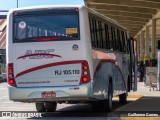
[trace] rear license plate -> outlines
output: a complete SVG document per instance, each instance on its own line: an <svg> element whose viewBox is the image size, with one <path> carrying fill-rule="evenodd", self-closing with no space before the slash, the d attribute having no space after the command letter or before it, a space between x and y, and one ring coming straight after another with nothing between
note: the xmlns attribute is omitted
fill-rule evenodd
<svg viewBox="0 0 160 120"><path fill-rule="evenodd" d="M50 92L42 92L41 96L43 97L41 98L51 98L56 97L56 93L52 91Z"/></svg>

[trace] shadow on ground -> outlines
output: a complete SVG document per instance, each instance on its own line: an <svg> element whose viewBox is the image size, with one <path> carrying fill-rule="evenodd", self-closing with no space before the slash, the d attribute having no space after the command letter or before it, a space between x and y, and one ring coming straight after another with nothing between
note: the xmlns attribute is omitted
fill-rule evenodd
<svg viewBox="0 0 160 120"><path fill-rule="evenodd" d="M89 104L77 104L72 106L66 107L57 111L53 113L54 112L50 112L42 113L43 118L44 117L107 117L109 113L105 112L93 112L91 109L91 105ZM129 101L125 104L122 105L121 103L120 105L118 101L114 101L113 104L113 111L117 110L116 109L125 105L133 102L134 101Z"/></svg>

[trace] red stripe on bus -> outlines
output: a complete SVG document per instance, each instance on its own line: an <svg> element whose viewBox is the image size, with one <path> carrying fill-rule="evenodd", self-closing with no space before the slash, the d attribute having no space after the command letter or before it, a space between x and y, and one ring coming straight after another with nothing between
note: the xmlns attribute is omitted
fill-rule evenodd
<svg viewBox="0 0 160 120"><path fill-rule="evenodd" d="M107 59L109 60L104 59L102 60L101 60L97 66L95 72L94 73L94 77L95 79L96 75L103 64L110 62L110 63L114 64L120 73L122 77L123 83L124 81L125 88L126 88L126 84L124 79L122 71L121 71L119 66L117 64L116 66L116 61L113 59ZM128 89L126 89L126 90L127 90Z"/></svg>
<svg viewBox="0 0 160 120"><path fill-rule="evenodd" d="M104 59L100 61L96 68L94 73L94 77L95 77L97 73L103 64L109 62L115 64L116 61L113 59Z"/></svg>
<svg viewBox="0 0 160 120"><path fill-rule="evenodd" d="M24 60L26 57L37 56L39 55L46 56L59 57L62 57L60 55L52 54L40 53L36 53L38 54L30 54L18 57L17 59L23 58Z"/></svg>
<svg viewBox="0 0 160 120"><path fill-rule="evenodd" d="M86 61L84 60L77 60L73 61L67 61L52 63L43 65L32 68L28 69L17 74L15 78L16 78L25 74L38 70L50 67L55 66L62 65L69 64L82 63Z"/></svg>

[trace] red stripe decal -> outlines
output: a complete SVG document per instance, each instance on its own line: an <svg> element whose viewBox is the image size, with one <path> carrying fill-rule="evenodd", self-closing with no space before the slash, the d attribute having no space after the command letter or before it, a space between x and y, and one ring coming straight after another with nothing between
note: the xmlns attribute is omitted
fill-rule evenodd
<svg viewBox="0 0 160 120"><path fill-rule="evenodd" d="M122 71L121 71L119 66L117 64L116 66L116 61L113 59L108 60L104 59L102 60L101 60L97 66L95 72L94 73L94 77L95 79L96 75L103 64L107 63L108 62L113 63L121 74L123 82L125 86L125 88L126 88L126 84L124 78ZM126 89L126 90L127 90L128 89Z"/></svg>
<svg viewBox="0 0 160 120"><path fill-rule="evenodd" d="M94 73L94 77L95 77L102 65L107 62L111 62L111 63L115 64L116 61L114 59L110 59L106 60L108 59L104 59L100 61L96 68Z"/></svg>
<svg viewBox="0 0 160 120"><path fill-rule="evenodd" d="M34 71L42 69L49 67L58 66L58 65L71 64L82 63L86 61L84 60L76 60L74 61L67 61L52 63L43 65L32 68L29 69L21 72L17 74L15 78L16 78L23 75L31 72Z"/></svg>
<svg viewBox="0 0 160 120"><path fill-rule="evenodd" d="M36 53L38 54L30 54L18 57L17 59L23 58L24 60L26 57L37 56L42 55L43 56L47 56L58 57L62 57L60 55L52 54L40 53Z"/></svg>

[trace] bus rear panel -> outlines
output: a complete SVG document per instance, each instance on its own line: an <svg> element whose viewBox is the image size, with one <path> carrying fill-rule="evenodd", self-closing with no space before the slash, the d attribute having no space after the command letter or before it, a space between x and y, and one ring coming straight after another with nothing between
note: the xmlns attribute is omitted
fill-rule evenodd
<svg viewBox="0 0 160 120"><path fill-rule="evenodd" d="M61 8L54 8L44 9L46 8L16 10L12 11L8 16L8 30L7 53L8 73L9 95L10 99L16 101L32 102L39 101L56 101L79 100L88 100L90 95L90 86L91 88L90 79L90 75L89 64L87 60L83 57L82 51L79 50L82 46L80 38L80 30L79 11L79 7L63 7ZM13 21L13 23L9 22Z"/></svg>

